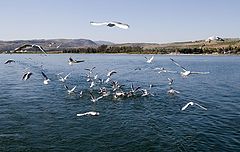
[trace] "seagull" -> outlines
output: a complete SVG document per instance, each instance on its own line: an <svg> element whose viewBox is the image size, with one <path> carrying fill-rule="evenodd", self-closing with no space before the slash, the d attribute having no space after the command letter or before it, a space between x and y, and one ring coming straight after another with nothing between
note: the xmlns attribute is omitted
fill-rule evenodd
<svg viewBox="0 0 240 152"><path fill-rule="evenodd" d="M103 98L103 96L97 97L99 98L94 97L92 93L90 91L91 101L94 103L102 98Z"/></svg>
<svg viewBox="0 0 240 152"><path fill-rule="evenodd" d="M108 96L110 95L110 91L109 93L105 87L99 89L101 90L97 93L100 93L103 97Z"/></svg>
<svg viewBox="0 0 240 152"><path fill-rule="evenodd" d="M145 62L150 63L153 61L154 57L153 55L152 57L148 59L147 57L144 58L148 61Z"/></svg>
<svg viewBox="0 0 240 152"><path fill-rule="evenodd" d="M16 61L12 59L8 59L7 62L6 60L4 64L9 64L14 62Z"/></svg>
<svg viewBox="0 0 240 152"><path fill-rule="evenodd" d="M205 41L210 43L212 41L226 41L222 38L217 36L212 36L210 37L205 40Z"/></svg>
<svg viewBox="0 0 240 152"><path fill-rule="evenodd" d="M94 87L95 85L94 81L92 81L90 85L90 88Z"/></svg>
<svg viewBox="0 0 240 152"><path fill-rule="evenodd" d="M44 50L42 46L34 44L26 44L22 46L15 49L14 52L29 48L35 48L41 50L46 56L47 54L45 50Z"/></svg>
<svg viewBox="0 0 240 152"><path fill-rule="evenodd" d="M84 60L75 60L70 57L68 63L69 61L69 65L74 65L72 64L76 63L84 62Z"/></svg>
<svg viewBox="0 0 240 152"><path fill-rule="evenodd" d="M74 92L74 91L76 87L75 85L71 90L65 85L63 86L67 89L68 93L69 94L75 93Z"/></svg>
<svg viewBox="0 0 240 152"><path fill-rule="evenodd" d="M174 60L171 58L170 59L172 62L173 60L173 63L183 69L183 70L184 71L180 72L181 76L186 77L190 75L191 74L207 74L210 72L196 72L190 71L185 68L178 63Z"/></svg>
<svg viewBox="0 0 240 152"><path fill-rule="evenodd" d="M89 71L90 75L92 72L96 67L91 67L93 68L89 68L83 69Z"/></svg>
<svg viewBox="0 0 240 152"><path fill-rule="evenodd" d="M142 97L148 96L149 95L154 96L152 93L148 92L148 90L146 89L141 89L142 93L143 91ZM152 85L150 85L149 88L149 91L151 89Z"/></svg>
<svg viewBox="0 0 240 152"><path fill-rule="evenodd" d="M64 77L64 79L62 76L58 76L60 77L59 81L64 82L65 82L71 73L69 73L69 74Z"/></svg>
<svg viewBox="0 0 240 152"><path fill-rule="evenodd" d="M44 78L44 79L43 83L47 85L48 84L50 80L46 75L44 72L41 72Z"/></svg>
<svg viewBox="0 0 240 152"><path fill-rule="evenodd" d="M31 72L27 72L23 75L22 80L26 80L25 81L29 79L32 74Z"/></svg>
<svg viewBox="0 0 240 152"><path fill-rule="evenodd" d="M81 92L79 94L81 98L83 95L83 91L79 91Z"/></svg>
<svg viewBox="0 0 240 152"><path fill-rule="evenodd" d="M180 94L180 92L176 90L175 90L171 87L169 88L171 89L166 92L171 95L177 94Z"/></svg>
<svg viewBox="0 0 240 152"><path fill-rule="evenodd" d="M191 106L195 105L205 110L206 110L208 109L202 106L197 103L191 102L190 102L188 103L183 107L182 108L181 110L184 111L189 105L193 105Z"/></svg>
<svg viewBox="0 0 240 152"><path fill-rule="evenodd" d="M112 22L95 22L91 21L90 24L96 26L100 26L105 25L109 27L114 27L115 26L122 29L128 29L130 26L127 24L123 24L125 23L110 21Z"/></svg>
<svg viewBox="0 0 240 152"><path fill-rule="evenodd" d="M127 94L127 97L131 97L131 96L135 95L135 93L142 87L138 86L137 88L134 88L133 84L131 84L131 92L130 90Z"/></svg>
<svg viewBox="0 0 240 152"><path fill-rule="evenodd" d="M99 112L89 111L91 112L81 113L82 114L77 114L77 116L86 116L84 115L97 116L101 114Z"/></svg>
<svg viewBox="0 0 240 152"><path fill-rule="evenodd" d="M168 78L169 83L167 84L171 85L172 85L172 84L174 80L172 78Z"/></svg>

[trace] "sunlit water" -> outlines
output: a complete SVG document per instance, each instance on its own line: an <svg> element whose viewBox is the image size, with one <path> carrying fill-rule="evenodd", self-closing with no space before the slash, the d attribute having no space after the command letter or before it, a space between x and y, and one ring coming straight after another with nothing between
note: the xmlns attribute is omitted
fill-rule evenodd
<svg viewBox="0 0 240 152"><path fill-rule="evenodd" d="M0 55L0 82L0 151L125 151L223 151L240 151L240 57L236 56L215 57L211 56L164 56L156 55L152 64L145 63L144 55L121 55L64 54L47 56L35 55ZM85 68L97 67L94 71L100 78L107 79L106 75L109 70L116 70L117 74L113 75L112 79L124 84L124 90L129 91L132 83L143 88L148 88L150 84L154 84L151 92L156 96L142 97L138 96L129 98L115 99L111 96L105 97L93 104L90 100L89 91L89 84L86 80L86 73ZM179 74L159 73L153 69L157 67L164 67L170 70L182 71L182 70L170 61L170 57L182 64L185 68L195 71L209 71L208 75L192 75L187 78L182 78ZM69 95L61 82L59 82L56 74L64 71L64 75L72 72L66 83L70 88L76 85L76 92L84 91L81 99L78 94ZM181 92L179 95L171 96L167 94L169 88L167 78L174 78L173 88ZM180 109L190 101L196 102L207 108L207 111L194 106L190 107L184 111ZM76 113L83 113L90 111L100 112L100 116L91 116L77 117ZM70 56L76 59L84 59L85 62L71 66L67 62ZM41 64L44 71L51 80L49 85L44 85L41 73ZM32 77L26 81L21 80L26 67L33 73ZM10 58L16 60L16 63L5 65L4 62ZM95 86L92 90L97 97L99 86ZM134 70L140 66L141 70ZM109 88L107 84L103 84Z"/></svg>

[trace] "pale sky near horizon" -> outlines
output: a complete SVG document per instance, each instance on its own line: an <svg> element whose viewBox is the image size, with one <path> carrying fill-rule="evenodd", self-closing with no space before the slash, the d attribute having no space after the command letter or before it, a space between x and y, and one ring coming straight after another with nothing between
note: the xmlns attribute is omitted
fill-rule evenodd
<svg viewBox="0 0 240 152"><path fill-rule="evenodd" d="M0 16L1 20L0 27L0 40L40 39L71 38L76 39L81 38L85 39L110 41L115 43L136 42L168 43L169 42L184 41L204 39L213 35L224 37L240 38L240 0L150 0L122 0L118 1L114 0L0 0ZM98 27L90 25L89 21L118 21L129 24L130 28L126 30L115 28L110 28L103 26Z"/></svg>

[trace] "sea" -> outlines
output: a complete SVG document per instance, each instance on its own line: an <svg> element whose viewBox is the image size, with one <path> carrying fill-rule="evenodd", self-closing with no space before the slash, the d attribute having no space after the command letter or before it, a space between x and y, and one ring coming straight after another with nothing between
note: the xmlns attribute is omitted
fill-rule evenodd
<svg viewBox="0 0 240 152"><path fill-rule="evenodd" d="M240 152L240 56L175 55L154 55L153 63L147 63L145 58L149 58L153 55L105 54L50 54L46 56L39 54L0 54L0 152L11 151L54 151L115 152L190 152L197 151ZM112 81L117 81L122 87L122 92L128 92L135 88L140 87L139 91L131 97L114 97L112 86ZM182 77L179 73L183 70L169 59L173 59L186 69L197 72L210 72L206 74L192 74L187 77ZM110 91L110 95L102 98L95 102L91 102L91 93L96 98L100 97L99 90L103 87ZM90 89L90 82L87 82L88 68L95 67L90 75L92 77L98 74L97 79L91 78L96 84ZM90 111L99 112L99 116L86 115L80 117L76 115ZM196 103L206 108L205 110L195 105L190 106L184 110L180 110L189 102ZM70 57L76 60L84 60L84 62L69 65L68 61ZM117 71L112 75L109 83L103 82L108 78L107 73L112 70ZM45 73L50 80L48 85L43 84L44 78L40 72ZM31 77L25 81L21 79L26 72L32 72ZM153 95L142 96L141 89L146 89ZM171 95L166 92L171 88L181 93ZM60 76L63 77L70 73L65 83L59 81ZM64 85L71 89L76 86L74 93L69 94ZM4 64L7 59L14 59L15 63ZM167 78L171 78L175 81L170 87ZM162 67L173 72L159 72Z"/></svg>

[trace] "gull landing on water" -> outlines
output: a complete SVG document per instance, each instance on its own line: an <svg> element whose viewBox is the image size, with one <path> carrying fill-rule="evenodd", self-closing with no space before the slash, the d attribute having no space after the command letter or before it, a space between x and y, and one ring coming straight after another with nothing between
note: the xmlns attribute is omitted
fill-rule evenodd
<svg viewBox="0 0 240 152"><path fill-rule="evenodd" d="M183 70L184 71L180 72L181 76L186 77L190 75L191 74L209 74L209 72L196 72L190 71L185 68L182 66L177 62L171 58L169 59L176 65L183 69Z"/></svg>
<svg viewBox="0 0 240 152"><path fill-rule="evenodd" d="M207 110L208 109L202 106L197 103L191 102L190 102L188 103L183 107L182 108L181 110L184 111L190 104L191 106L195 105L203 109L203 110Z"/></svg>
<svg viewBox="0 0 240 152"><path fill-rule="evenodd" d="M93 103L94 103L104 97L102 96L101 96L97 98L90 92L91 100Z"/></svg>
<svg viewBox="0 0 240 152"><path fill-rule="evenodd" d="M105 25L109 27L114 27L115 26L122 29L128 29L130 26L127 24L126 24L119 22L112 22L114 21L108 22L95 22L91 21L90 24L96 26L100 26Z"/></svg>
<svg viewBox="0 0 240 152"><path fill-rule="evenodd" d="M34 44L26 44L22 46L15 49L14 52L24 50L22 49L34 48L38 49L44 53L46 56L47 54L45 50L44 50L42 46Z"/></svg>
<svg viewBox="0 0 240 152"><path fill-rule="evenodd" d="M70 57L68 62L69 64L70 65L74 65L72 64L76 63L84 62L84 60L75 60Z"/></svg>
<svg viewBox="0 0 240 152"><path fill-rule="evenodd" d="M91 112L81 113L82 114L77 114L77 116L86 116L84 115L97 116L101 114L99 112L89 111Z"/></svg>
<svg viewBox="0 0 240 152"><path fill-rule="evenodd" d="M175 90L171 87L169 88L171 89L166 92L171 95L177 94L180 94L180 92L176 90Z"/></svg>

